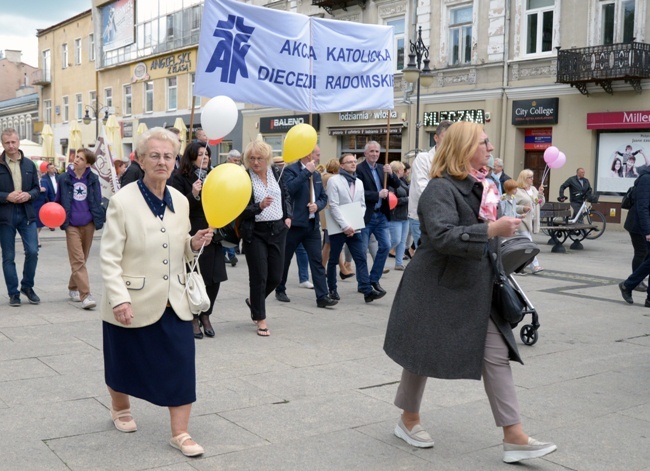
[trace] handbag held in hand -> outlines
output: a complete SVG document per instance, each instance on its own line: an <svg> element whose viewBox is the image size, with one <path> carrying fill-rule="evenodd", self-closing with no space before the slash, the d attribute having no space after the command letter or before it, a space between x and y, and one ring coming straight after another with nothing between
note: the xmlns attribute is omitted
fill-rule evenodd
<svg viewBox="0 0 650 471"><path fill-rule="evenodd" d="M201 274L200 267L198 263L198 259L203 250L203 246L198 255L191 261L186 260L185 266L186 268L184 293L186 294L191 313L197 315L207 310L210 306L210 300L207 293L206 286Z"/></svg>

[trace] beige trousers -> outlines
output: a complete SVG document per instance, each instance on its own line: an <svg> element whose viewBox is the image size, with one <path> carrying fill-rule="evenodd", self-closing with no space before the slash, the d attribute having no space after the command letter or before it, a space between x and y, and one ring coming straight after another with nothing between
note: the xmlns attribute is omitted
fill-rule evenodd
<svg viewBox="0 0 650 471"><path fill-rule="evenodd" d="M491 318L488 325L482 372L484 387L488 397L496 425L500 427L514 425L520 423L519 407L512 372L510 367L508 347L502 335ZM414 374L406 370L403 370L400 384L397 391L394 404L402 410L415 413L419 412L427 377Z"/></svg>
<svg viewBox="0 0 650 471"><path fill-rule="evenodd" d="M74 291L79 291L81 301L90 295L89 277L86 265L92 243L95 230L95 226L92 222L84 226L69 226L65 229L68 254L71 270L71 274L68 285L68 289Z"/></svg>

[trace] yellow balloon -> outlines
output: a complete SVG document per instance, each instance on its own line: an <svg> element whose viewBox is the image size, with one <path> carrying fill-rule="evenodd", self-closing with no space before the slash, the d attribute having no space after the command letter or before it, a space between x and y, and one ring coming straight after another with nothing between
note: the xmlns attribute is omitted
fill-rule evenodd
<svg viewBox="0 0 650 471"><path fill-rule="evenodd" d="M309 124L302 123L293 126L288 132L284 141L283 158L286 163L289 163L307 156L313 151L317 143L317 134L315 129Z"/></svg>
<svg viewBox="0 0 650 471"><path fill-rule="evenodd" d="M203 184L201 198L204 213L210 227L219 228L226 226L241 214L250 200L252 192L252 186L250 178L246 170L241 166L231 163L225 163L212 170L208 175Z"/></svg>

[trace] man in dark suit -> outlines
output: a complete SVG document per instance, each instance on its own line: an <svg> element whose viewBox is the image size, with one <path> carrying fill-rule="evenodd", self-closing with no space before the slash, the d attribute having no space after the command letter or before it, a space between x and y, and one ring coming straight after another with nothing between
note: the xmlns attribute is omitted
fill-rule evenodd
<svg viewBox="0 0 650 471"><path fill-rule="evenodd" d="M54 164L48 163L46 174L41 178L41 185L46 188L47 201L55 201L58 190L59 175L56 168Z"/></svg>
<svg viewBox="0 0 650 471"><path fill-rule="evenodd" d="M290 302L286 292L286 284L291 261L298 245L302 244L308 255L318 307L325 308L335 305L338 301L329 297L324 267L322 263L320 225L318 212L325 208L328 199L323 187L320 174L314 169L321 152L317 145L311 154L288 166L284 170L283 177L293 204L293 214L290 228L287 234L285 249L284 268L282 280L276 288L276 299L283 302Z"/></svg>
<svg viewBox="0 0 650 471"><path fill-rule="evenodd" d="M585 170L579 167L576 171L576 175L567 179L560 187L558 200L563 201L567 199L564 195L565 189L569 188L569 197L574 216L578 213L584 201L591 195L592 191L589 180L585 178Z"/></svg>
<svg viewBox="0 0 650 471"><path fill-rule="evenodd" d="M504 182L512 178L506 174L503 170L503 160L500 158L494 158L493 176L498 179L502 189Z"/></svg>
<svg viewBox="0 0 650 471"><path fill-rule="evenodd" d="M366 208L366 212L364 217L365 227L362 232L365 247L367 251L371 233L375 235L378 243L378 248L370 274L371 285L376 291L385 293L379 282L383 272L390 248L390 237L388 221L390 220L390 210L388 202L388 190L384 188L384 174L388 174L388 184L395 188L399 186L399 181L388 164L382 166L377 164L380 154L380 144L375 141L371 141L366 144L364 151L365 160L357 166L357 177L363 182Z"/></svg>

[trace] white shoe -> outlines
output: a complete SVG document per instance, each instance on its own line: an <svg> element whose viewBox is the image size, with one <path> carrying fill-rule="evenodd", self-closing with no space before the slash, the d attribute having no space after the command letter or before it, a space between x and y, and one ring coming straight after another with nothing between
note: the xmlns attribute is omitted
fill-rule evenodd
<svg viewBox="0 0 650 471"><path fill-rule="evenodd" d="M299 282L299 286L303 288L310 289L314 289L314 285L308 280L300 283Z"/></svg>
<svg viewBox="0 0 650 471"><path fill-rule="evenodd" d="M533 438L529 437L527 445L520 445L505 443L503 443L504 454L503 455L503 461L507 463L513 463L528 459L537 458L541 457L553 452L557 449L556 445L550 442L541 442Z"/></svg>
<svg viewBox="0 0 650 471"><path fill-rule="evenodd" d="M96 302L90 294L88 297L84 299L81 303L81 307L87 310L92 309L96 307Z"/></svg>
<svg viewBox="0 0 650 471"><path fill-rule="evenodd" d="M420 448L430 448L434 446L434 441L428 433L422 428L420 424L416 424L410 432L404 424L401 417L394 430L395 435L408 443L409 445Z"/></svg>
<svg viewBox="0 0 650 471"><path fill-rule="evenodd" d="M81 302L80 295L79 291L70 290L69 292L69 296L72 302Z"/></svg>

